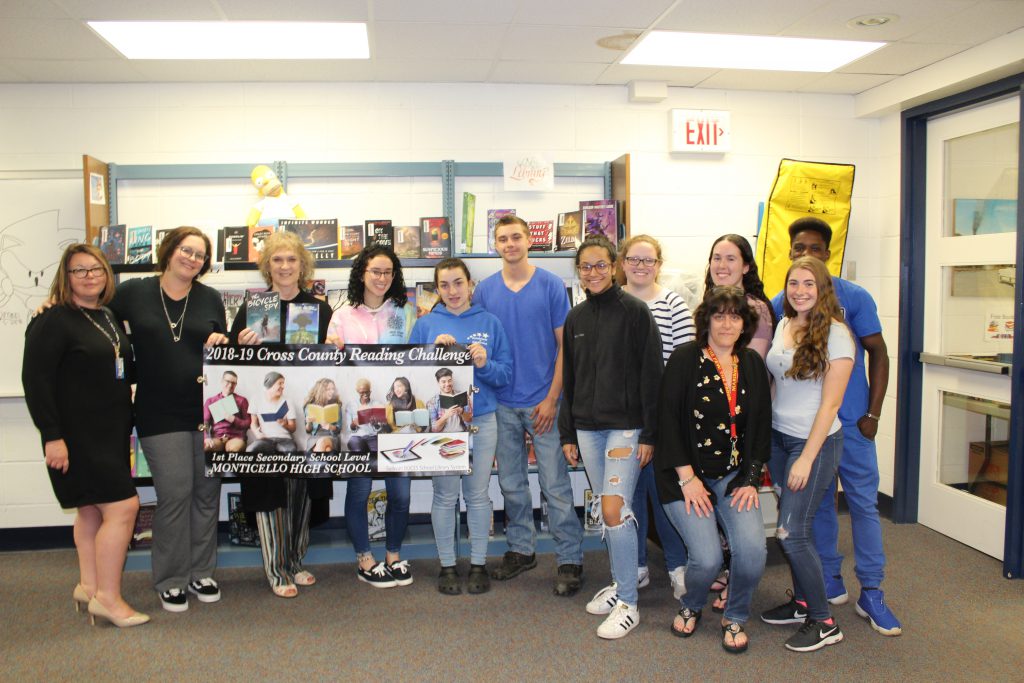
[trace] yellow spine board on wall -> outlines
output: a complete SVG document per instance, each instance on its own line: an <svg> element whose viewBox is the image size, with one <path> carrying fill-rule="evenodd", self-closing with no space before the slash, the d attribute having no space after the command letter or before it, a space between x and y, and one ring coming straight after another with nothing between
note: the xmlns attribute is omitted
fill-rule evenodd
<svg viewBox="0 0 1024 683"><path fill-rule="evenodd" d="M782 290L789 265L790 240L788 228L796 219L807 216L815 216L825 221L833 231L830 247L831 255L827 265L833 275L840 276L848 231L855 165L824 163L782 159L764 213L757 242L756 259L766 295L771 298Z"/></svg>

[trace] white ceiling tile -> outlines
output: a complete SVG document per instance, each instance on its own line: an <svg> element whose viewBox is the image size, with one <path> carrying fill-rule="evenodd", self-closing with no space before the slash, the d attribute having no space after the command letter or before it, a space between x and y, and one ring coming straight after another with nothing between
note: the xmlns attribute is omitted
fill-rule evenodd
<svg viewBox="0 0 1024 683"><path fill-rule="evenodd" d="M839 73L862 74L892 74L903 75L958 53L968 48L968 45L923 44L904 42L890 44L860 59L846 65L837 70Z"/></svg>
<svg viewBox="0 0 1024 683"><path fill-rule="evenodd" d="M890 41L903 39L935 23L958 13L976 4L978 0L860 0L853 2L846 0L835 0L791 25L782 31L782 35L849 40ZM880 14L893 14L898 16L898 20L881 26L852 28L846 25L848 21L859 16Z"/></svg>
<svg viewBox="0 0 1024 683"><path fill-rule="evenodd" d="M500 46L500 38L506 29L496 25L487 26L485 31L480 25L462 24L375 22L371 30L372 55L374 59L407 61L428 60L488 60L496 57Z"/></svg>
<svg viewBox="0 0 1024 683"><path fill-rule="evenodd" d="M718 33L732 33L752 35L773 35L825 4L825 0L787 0L783 2L766 2L762 0L731 0L715 2L683 2L655 26L658 30L667 30Z"/></svg>
<svg viewBox="0 0 1024 683"><path fill-rule="evenodd" d="M0 58L29 59L96 59L111 58L119 55L92 31L79 21L69 19L53 20L27 19L9 19L0 23Z"/></svg>
<svg viewBox="0 0 1024 683"><path fill-rule="evenodd" d="M745 90L767 90L789 92L796 91L819 78L821 74L805 72L782 72L747 70L720 70L700 83L699 87Z"/></svg>
<svg viewBox="0 0 1024 683"><path fill-rule="evenodd" d="M274 60L257 62L247 61L199 61L143 60L135 63L138 70L151 80L158 81L239 82L268 81L307 81L372 80L372 70L367 60L311 61Z"/></svg>
<svg viewBox="0 0 1024 683"><path fill-rule="evenodd" d="M49 0L4 0L0 5L0 19L19 18L67 18L69 14Z"/></svg>
<svg viewBox="0 0 1024 683"><path fill-rule="evenodd" d="M881 74L843 73L829 73L799 89L802 92L808 92L838 94L857 94L891 80L896 76Z"/></svg>
<svg viewBox="0 0 1024 683"><path fill-rule="evenodd" d="M1018 29L1024 26L1024 3L1020 0L1000 0L981 2L944 21L936 23L910 37L914 42L927 43L963 43L978 44Z"/></svg>
<svg viewBox="0 0 1024 683"><path fill-rule="evenodd" d="M612 63L622 55L621 51L605 49L597 45L598 39L623 32L614 28L515 26L509 28L501 47L500 55L502 59L521 60Z"/></svg>
<svg viewBox="0 0 1024 683"><path fill-rule="evenodd" d="M373 20L392 21L440 22L479 23L491 23L502 24L511 22L516 14L517 3L506 0L474 0L470 2L462 0L372 0Z"/></svg>
<svg viewBox="0 0 1024 683"><path fill-rule="evenodd" d="M32 82L136 82L146 80L145 76L130 63L122 59L91 60L37 59L27 59L23 60L6 60L12 69L28 77Z"/></svg>
<svg viewBox="0 0 1024 683"><path fill-rule="evenodd" d="M110 21L121 20L217 20L223 18L216 8L216 3L209 0L175 0L171 3L164 0L59 0L60 6L64 8L70 16L85 20L103 20Z"/></svg>
<svg viewBox="0 0 1024 683"><path fill-rule="evenodd" d="M562 0L556 3L549 0L521 0L515 19L515 24L532 25L581 26L604 27L625 27L633 29L645 29L675 3L671 0L633 0L626 2L619 0Z"/></svg>
<svg viewBox="0 0 1024 683"><path fill-rule="evenodd" d="M595 83L605 68L604 64L569 62L533 62L502 60L495 65L490 75L490 82L513 83L574 84L586 84Z"/></svg>
<svg viewBox="0 0 1024 683"><path fill-rule="evenodd" d="M369 4L366 0L288 0L284 2L277 0L217 0L217 4L223 11L228 20L239 20L264 21L268 20L287 21L321 21L366 22L369 14L368 8Z"/></svg>
<svg viewBox="0 0 1024 683"><path fill-rule="evenodd" d="M488 60L436 60L432 61L416 60L374 60L373 70L376 80L392 82L486 82L492 63Z"/></svg>
<svg viewBox="0 0 1024 683"><path fill-rule="evenodd" d="M718 71L717 69L649 66L613 64L606 69L599 79L600 84L626 84L632 80L649 81L664 81L672 86L692 87L700 83L707 78Z"/></svg>

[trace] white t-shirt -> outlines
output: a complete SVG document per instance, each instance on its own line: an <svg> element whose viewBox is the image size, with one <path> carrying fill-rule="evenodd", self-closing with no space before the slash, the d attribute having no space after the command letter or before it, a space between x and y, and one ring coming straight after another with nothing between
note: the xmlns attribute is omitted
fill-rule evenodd
<svg viewBox="0 0 1024 683"><path fill-rule="evenodd" d="M258 414L260 418L260 429L267 438L280 439L292 439L292 433L288 432L276 419L272 420L263 419L265 415L277 413L287 400L283 398L276 401L271 401L262 396L252 402L250 409L250 414ZM295 413L289 403L283 418L290 420L295 419Z"/></svg>
<svg viewBox="0 0 1024 683"><path fill-rule="evenodd" d="M783 318L778 325L771 347L766 358L766 364L775 382L776 390L772 413L772 425L774 429L791 436L807 439L820 404L823 380L801 380L785 377L785 373L792 367L795 348L784 348L784 330L790 322L790 318ZM852 336L844 323L833 321L829 334L828 347L830 361L841 358L854 358L855 348ZM842 427L837 415L830 428L829 435L833 434Z"/></svg>

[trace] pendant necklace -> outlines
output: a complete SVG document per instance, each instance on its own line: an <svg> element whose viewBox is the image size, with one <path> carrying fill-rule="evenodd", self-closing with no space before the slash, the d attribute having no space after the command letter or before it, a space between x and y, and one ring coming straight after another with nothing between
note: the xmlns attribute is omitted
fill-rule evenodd
<svg viewBox="0 0 1024 683"><path fill-rule="evenodd" d="M179 342L184 331L183 322L187 309L191 288L187 291L184 306L182 312L177 321L172 321L168 312L165 299L167 296L163 289L162 285L158 284L161 294L161 301L167 322L171 331L172 339L175 343Z"/></svg>
<svg viewBox="0 0 1024 683"><path fill-rule="evenodd" d="M115 365L115 377L118 379L124 379L124 362L121 356L120 351L121 346L120 339L117 329L106 310L102 308L98 309L102 312L105 321L109 327L112 335L107 333L83 308L79 307L81 313L112 345L114 351Z"/></svg>

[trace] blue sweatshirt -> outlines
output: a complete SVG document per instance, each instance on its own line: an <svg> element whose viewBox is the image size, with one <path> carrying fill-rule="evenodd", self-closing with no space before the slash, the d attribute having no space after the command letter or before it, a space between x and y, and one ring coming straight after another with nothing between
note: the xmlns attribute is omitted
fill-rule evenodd
<svg viewBox="0 0 1024 683"><path fill-rule="evenodd" d="M409 344L432 344L439 335L448 334L464 345L479 343L487 350L487 359L483 368L474 367L474 384L480 389L474 398L474 415L481 416L495 412L497 404L496 389L506 385L511 381L513 360L510 345L499 319L475 304L459 315L452 314L442 304L425 316L418 319L409 338Z"/></svg>

